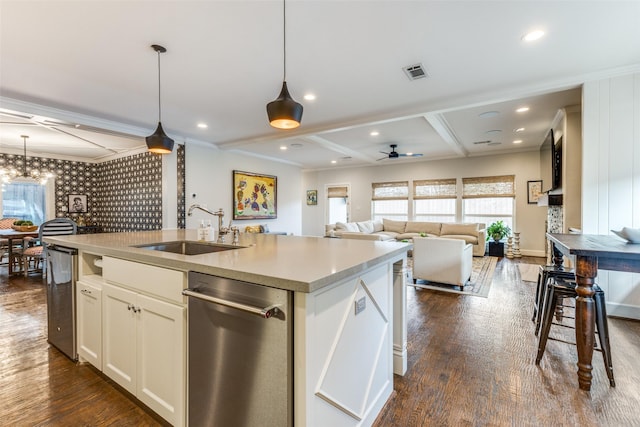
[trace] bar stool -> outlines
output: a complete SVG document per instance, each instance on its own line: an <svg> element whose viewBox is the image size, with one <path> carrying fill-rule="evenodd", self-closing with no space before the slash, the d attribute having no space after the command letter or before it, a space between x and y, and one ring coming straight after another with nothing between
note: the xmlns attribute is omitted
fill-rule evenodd
<svg viewBox="0 0 640 427"><path fill-rule="evenodd" d="M537 283L532 320L535 324L535 335L538 335L540 328L545 293L545 289L549 280L559 279L570 280L575 280L575 270L571 268L565 268L554 265L540 265Z"/></svg>
<svg viewBox="0 0 640 427"><path fill-rule="evenodd" d="M548 281L543 300L543 315L536 359L536 364L538 366L545 351L547 339L563 342L574 345L574 343L554 338L549 336L550 329L552 324L574 329L574 327L559 323L553 322L553 318L556 311L556 307L562 305L562 299L567 298L577 298L576 282L560 279L554 279ZM596 322L596 330L600 347L593 349L602 353L606 372L610 382L610 386L615 387L612 363L604 292L594 283L595 296L594 294ZM563 315L563 318L575 318Z"/></svg>

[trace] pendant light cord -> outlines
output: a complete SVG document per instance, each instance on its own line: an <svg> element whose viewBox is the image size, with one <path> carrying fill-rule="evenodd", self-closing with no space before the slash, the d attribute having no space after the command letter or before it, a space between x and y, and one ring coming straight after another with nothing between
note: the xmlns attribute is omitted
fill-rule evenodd
<svg viewBox="0 0 640 427"><path fill-rule="evenodd" d="M284 65L283 68L283 81L286 81L286 0L283 0L283 53L284 51L283 60Z"/></svg>
<svg viewBox="0 0 640 427"><path fill-rule="evenodd" d="M159 117L158 121L161 122L161 76L160 57L160 53L161 53L158 49L157 53L158 59L158 105Z"/></svg>
<svg viewBox="0 0 640 427"><path fill-rule="evenodd" d="M26 153L26 140L27 136L22 135L23 141L23 151L24 155L23 166L23 177L27 178L26 167L27 158Z"/></svg>

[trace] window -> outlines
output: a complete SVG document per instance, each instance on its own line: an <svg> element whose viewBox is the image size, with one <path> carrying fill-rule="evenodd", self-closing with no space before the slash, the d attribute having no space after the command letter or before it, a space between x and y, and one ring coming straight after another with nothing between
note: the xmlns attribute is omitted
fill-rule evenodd
<svg viewBox="0 0 640 427"><path fill-rule="evenodd" d="M377 220L384 218L398 220L408 220L408 181L394 182L372 183L372 219Z"/></svg>
<svg viewBox="0 0 640 427"><path fill-rule="evenodd" d="M337 222L349 222L349 185L343 185L335 186L331 185L326 187L327 201L327 217L328 221L327 224L334 224Z"/></svg>
<svg viewBox="0 0 640 427"><path fill-rule="evenodd" d="M515 180L513 175L507 176L482 177L474 178L463 178L463 221L474 223L485 223L487 226L496 221L501 220L513 230L515 187Z"/></svg>
<svg viewBox="0 0 640 427"><path fill-rule="evenodd" d="M456 222L456 197L457 199L456 178L450 179L441 179L413 181L414 217L415 221L452 222Z"/></svg>
<svg viewBox="0 0 640 427"><path fill-rule="evenodd" d="M41 224L45 222L46 214L46 187L37 183L31 183L14 182L2 185L2 217L16 218L31 221L35 224Z"/></svg>

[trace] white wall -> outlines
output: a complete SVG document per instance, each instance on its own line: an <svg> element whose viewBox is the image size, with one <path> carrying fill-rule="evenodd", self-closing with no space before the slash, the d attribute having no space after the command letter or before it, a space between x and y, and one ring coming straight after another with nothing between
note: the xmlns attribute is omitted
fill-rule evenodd
<svg viewBox="0 0 640 427"><path fill-rule="evenodd" d="M585 83L583 91L583 173L582 216L583 232L589 234L610 234L611 229L618 230L625 226L629 227L640 228L640 73ZM609 314L640 319L640 274L615 272L599 270L597 282L605 292Z"/></svg>
<svg viewBox="0 0 640 427"><path fill-rule="evenodd" d="M349 183L351 187L351 221L362 221L371 218L371 182L394 181L440 178L454 178L505 175L513 174L516 178L516 206L515 231L521 232L521 249L524 255L544 256L546 208L527 204L527 181L540 179L539 151L512 154L412 163L379 165L368 167L329 170L304 173L304 189L318 189L318 206L303 206L303 217L302 230L303 234L320 236L324 234L324 215L326 195L324 189L326 184L340 184Z"/></svg>
<svg viewBox="0 0 640 427"><path fill-rule="evenodd" d="M303 199L302 180L302 171L296 167L257 158L193 144L187 144L185 153L186 187L186 208L195 203L202 205L206 205L207 209L214 211L222 207L225 213L224 224L227 225L233 214L232 203L232 171L237 170L277 176L277 219L247 220L233 221L243 231L247 225L267 224L271 231L282 231L299 235L301 231L301 208ZM193 216L187 217L186 228L196 228L200 220L212 220L212 224L217 225L217 218L195 209Z"/></svg>

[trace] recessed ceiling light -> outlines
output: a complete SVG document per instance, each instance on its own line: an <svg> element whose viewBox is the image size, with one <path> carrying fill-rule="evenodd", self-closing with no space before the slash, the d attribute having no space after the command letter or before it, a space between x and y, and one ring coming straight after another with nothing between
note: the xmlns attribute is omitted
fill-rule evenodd
<svg viewBox="0 0 640 427"><path fill-rule="evenodd" d="M523 127L519 127L521 128L514 129L514 132L519 133L524 131L526 129Z"/></svg>
<svg viewBox="0 0 640 427"><path fill-rule="evenodd" d="M493 117L499 114L499 112L497 111L485 111L487 112L480 113L478 116L478 117L483 118L488 118Z"/></svg>
<svg viewBox="0 0 640 427"><path fill-rule="evenodd" d="M523 113L529 111L529 107L525 106L518 108L516 110L517 113Z"/></svg>
<svg viewBox="0 0 640 427"><path fill-rule="evenodd" d="M530 42L538 40L544 36L544 31L540 30L534 30L524 35L522 38L523 41Z"/></svg>
<svg viewBox="0 0 640 427"><path fill-rule="evenodd" d="M316 95L311 93L307 93L309 94L305 94L303 98L306 100L311 101L315 100L316 99Z"/></svg>
<svg viewBox="0 0 640 427"><path fill-rule="evenodd" d="M332 164L336 164L338 162L336 160L332 160L331 162Z"/></svg>
<svg viewBox="0 0 640 427"><path fill-rule="evenodd" d="M280 150L287 150L288 147L283 145L284 146L280 146Z"/></svg>
<svg viewBox="0 0 640 427"><path fill-rule="evenodd" d="M515 140L514 139L513 144L518 144L522 143L522 140Z"/></svg>
<svg viewBox="0 0 640 427"><path fill-rule="evenodd" d="M371 131L370 134L370 136L378 136L379 134L379 132L377 131Z"/></svg>
<svg viewBox="0 0 640 427"><path fill-rule="evenodd" d="M201 129L205 129L208 128L208 125L204 123L199 123L198 122L197 127Z"/></svg>
<svg viewBox="0 0 640 427"><path fill-rule="evenodd" d="M488 134L497 134L502 132L502 130L496 129L492 129L494 130L489 130L484 133Z"/></svg>

